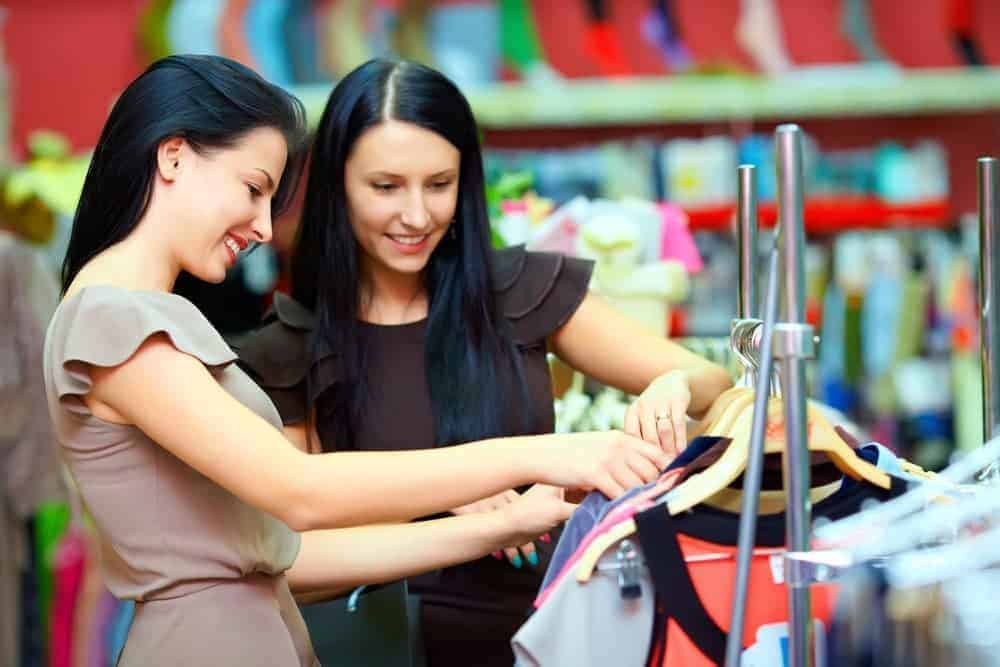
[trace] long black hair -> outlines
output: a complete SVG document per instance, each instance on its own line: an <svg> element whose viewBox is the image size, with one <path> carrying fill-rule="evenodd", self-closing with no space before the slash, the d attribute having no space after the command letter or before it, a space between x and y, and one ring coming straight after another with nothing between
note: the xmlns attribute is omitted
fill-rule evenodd
<svg viewBox="0 0 1000 667"><path fill-rule="evenodd" d="M369 390L365 343L359 321L361 294L358 245L348 218L345 188L345 164L356 141L368 129L387 120L405 121L438 134L460 151L461 158L454 235L446 235L432 254L425 273L429 304L425 351L426 378L433 408L437 445L448 445L518 432L528 417L524 404L515 397L526 395L520 358L497 306L491 283L490 236L482 161L477 127L468 102L452 82L435 70L415 63L377 59L368 62L348 74L333 90L320 121L313 146L301 223L292 263L293 297L317 315L310 346L313 360L332 349L336 357L336 383L314 399L323 447L355 449L355 436ZM312 397L314 381L310 375L307 394Z"/></svg>
<svg viewBox="0 0 1000 667"><path fill-rule="evenodd" d="M92 157L74 218L70 241L62 269L62 284L64 292L82 267L94 256L128 237L145 213L151 196L159 144L168 138L183 137L194 150L203 151L233 147L246 133L261 127L273 127L284 135L288 151L285 173L271 204L275 217L290 203L302 167L305 138L305 114L300 101L239 63L214 55L175 55L158 60L124 90L109 114Z"/></svg>

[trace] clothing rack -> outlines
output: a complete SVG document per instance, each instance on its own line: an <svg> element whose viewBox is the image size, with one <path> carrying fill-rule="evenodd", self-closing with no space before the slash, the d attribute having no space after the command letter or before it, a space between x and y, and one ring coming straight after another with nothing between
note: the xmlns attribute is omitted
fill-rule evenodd
<svg viewBox="0 0 1000 667"><path fill-rule="evenodd" d="M778 335L772 350L769 339L761 343L762 364L770 364L770 352L782 359L787 441L785 459L787 538L788 553L785 557L785 573L789 594L789 664L795 667L808 667L811 657L809 586L814 582L827 580L851 565L852 559L837 560L843 553L809 552L810 510L808 499L809 474L805 435L804 360L811 356L813 341L811 329L802 323L802 272L801 143L795 126L780 126L776 132L778 167L779 244L781 248L784 280L782 322L776 325ZM980 302L984 440L989 442L1000 433L1000 356L995 353L1000 316L996 301L1000 293L998 230L1000 223L1000 175L995 157L983 157L978 160L978 213L980 228ZM739 666L748 573L759 493L759 481L753 468L761 462L763 445L755 414L742 508L735 597L726 655L726 667ZM752 202L741 191L739 196L741 249L747 235L743 220ZM1000 477L1000 460L991 455L986 477L995 483ZM770 307L765 305L765 339ZM741 290L746 283L741 262ZM741 293L741 308L746 295Z"/></svg>
<svg viewBox="0 0 1000 667"><path fill-rule="evenodd" d="M778 360L785 418L786 444L783 467L786 490L786 544L789 551L808 551L811 525L811 507L809 499L810 473L806 437L806 407L805 362L814 355L813 328L805 322L804 231L802 132L796 124L785 124L775 130L775 150L777 158L778 253L773 252L760 346L761 362L757 380L750 450L744 482L734 600L726 653L726 666L739 667L750 563L752 553L764 452L764 439L772 357ZM740 255L739 316L749 318L756 308L756 286L753 269L756 252L756 229L757 225L754 168L741 165L739 172L737 236ZM789 603L789 666L808 667L811 663L812 627L809 582L794 571L797 564L789 559L786 563ZM775 323L777 313L778 265L782 279L780 322Z"/></svg>

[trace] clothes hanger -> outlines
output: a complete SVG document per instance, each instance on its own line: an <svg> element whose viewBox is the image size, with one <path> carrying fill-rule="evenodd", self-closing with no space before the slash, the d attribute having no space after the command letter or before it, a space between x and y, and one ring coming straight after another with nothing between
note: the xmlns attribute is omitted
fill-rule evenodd
<svg viewBox="0 0 1000 667"><path fill-rule="evenodd" d="M689 441L704 434L715 435L718 430L718 425L729 408L733 407L738 400L748 396L752 399L753 391L745 387L736 386L729 389L718 396L702 419L689 426L687 431Z"/></svg>
<svg viewBox="0 0 1000 667"><path fill-rule="evenodd" d="M666 494L661 502L665 503L671 515L675 515L709 499L728 487L745 471L753 409L748 398L728 436L734 439L721 458L703 471L694 475ZM814 403L807 407L810 450L825 453L838 468L853 479L864 480L883 489L891 488L891 480L889 475L858 456L839 436ZM578 561L576 572L577 581L583 583L589 580L602 554L619 541L634 534L638 528L632 518L614 526L594 540ZM781 426L783 407L780 398L772 398L769 402L769 437L765 444L765 453L784 453L784 430Z"/></svg>
<svg viewBox="0 0 1000 667"><path fill-rule="evenodd" d="M928 482L882 504L817 528L815 532L817 539L826 544L852 543L859 552L870 546L870 552L890 553L914 547L929 534L946 527L958 525L1000 512L1000 494L991 492L981 493L976 491L995 491L995 487L988 485L964 485L988 465L1000 458L1000 436L965 454L959 461L933 476ZM973 496L939 507L927 508L934 500L949 492ZM890 525L893 530L885 531Z"/></svg>
<svg viewBox="0 0 1000 667"><path fill-rule="evenodd" d="M666 500L670 514L675 515L703 502L735 481L745 471L748 458L753 409L749 406L737 417L730 431L718 433L732 438L732 442L720 459L703 471L691 477L669 493ZM813 403L807 406L807 445L810 452L823 452L845 475L857 480L863 480L884 489L891 488L891 480L888 474L858 456L840 437L826 418ZM768 414L768 434L765 444L765 454L785 453L785 443L782 399L773 398L769 401Z"/></svg>

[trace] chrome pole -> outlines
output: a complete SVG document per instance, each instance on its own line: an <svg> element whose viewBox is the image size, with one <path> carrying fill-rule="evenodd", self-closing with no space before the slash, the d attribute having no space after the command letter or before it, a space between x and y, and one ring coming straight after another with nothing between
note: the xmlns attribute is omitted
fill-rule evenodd
<svg viewBox="0 0 1000 667"><path fill-rule="evenodd" d="M737 564L733 603L727 640L725 663L726 667L740 667L751 561L755 543L758 508L764 462L764 448L768 407L770 399L769 381L772 371L773 348L772 343L778 308L778 273L779 255L774 247L770 253L765 296L760 352L759 372L757 377L751 428L751 438L746 471L744 476L738 539Z"/></svg>
<svg viewBox="0 0 1000 667"><path fill-rule="evenodd" d="M756 318L758 307L757 283L756 276L758 216L756 167L752 165L740 165L738 169L737 220L737 240L739 260L738 291L739 289L737 315L739 319Z"/></svg>
<svg viewBox="0 0 1000 667"><path fill-rule="evenodd" d="M805 323L804 226L802 133L797 125L787 124L777 127L775 138L777 160L778 212L778 240L782 261L783 285L781 323L776 327L775 356L780 360L786 436L786 448L782 463L786 495L786 548L791 551L808 551L811 522L809 456L807 446L807 420L805 370L805 360L812 356L814 342L811 327ZM811 666L812 622L809 585L796 578L787 578L790 620L789 647L789 667L807 667Z"/></svg>
<svg viewBox="0 0 1000 667"><path fill-rule="evenodd" d="M997 272L998 267L997 226L1000 222L1000 204L998 200L998 167L996 157L980 157L978 161L978 210L980 241L980 272L979 287L981 326L980 339L982 362L983 400L983 441L989 440L996 435L1000 414L1000 394L996 383L1000 374L1000 359L994 347L998 341L997 335L1000 330L1000 312L995 301L1000 293L1000 276Z"/></svg>

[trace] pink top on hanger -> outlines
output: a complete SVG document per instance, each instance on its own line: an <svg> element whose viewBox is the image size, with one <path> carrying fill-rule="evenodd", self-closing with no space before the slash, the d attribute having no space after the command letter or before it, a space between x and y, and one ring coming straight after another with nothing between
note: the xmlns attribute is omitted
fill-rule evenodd
<svg viewBox="0 0 1000 667"><path fill-rule="evenodd" d="M657 206L661 216L661 235L660 260L674 260L680 262L689 274L693 274L703 269L703 262L698 251L688 225L688 218L686 212L678 206L667 202L660 202Z"/></svg>

